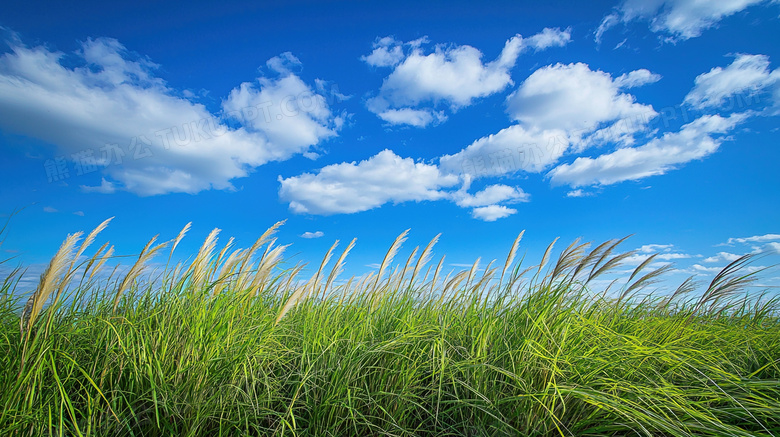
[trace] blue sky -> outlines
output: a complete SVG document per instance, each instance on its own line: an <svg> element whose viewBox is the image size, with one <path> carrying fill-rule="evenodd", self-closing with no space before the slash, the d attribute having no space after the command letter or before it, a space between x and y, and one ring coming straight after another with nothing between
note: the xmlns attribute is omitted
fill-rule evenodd
<svg viewBox="0 0 780 437"><path fill-rule="evenodd" d="M396 2L382 6L366 2L181 3L116 5L105 2L8 2L0 18L3 44L0 53L0 200L4 217L17 210L1 250L25 264L42 266L68 233L90 229L109 217L116 217L102 238L110 240L120 254L136 254L153 234L172 239L188 221L194 224L179 253L194 252L213 227L245 248L271 224L287 219L278 236L292 259L316 263L335 240L359 239L347 262L347 274L362 274L380 259L397 234L412 228L400 259L442 232L436 251L453 267L505 256L516 234L526 229L521 251L535 262L556 236L563 246L578 237L595 242L634 234L621 248L638 250L629 267L655 252L676 265L675 281L694 274L704 281L739 254L764 252L760 265L776 264L780 243L778 188L780 89L780 5L773 1L741 0L730 1L657 0L613 2L497 2L478 6L470 2ZM780 283L775 270L763 282Z"/></svg>

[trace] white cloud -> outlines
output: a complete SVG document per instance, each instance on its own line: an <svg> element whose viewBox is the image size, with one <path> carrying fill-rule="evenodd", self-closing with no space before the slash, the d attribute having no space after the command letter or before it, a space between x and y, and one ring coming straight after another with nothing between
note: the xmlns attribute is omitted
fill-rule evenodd
<svg viewBox="0 0 780 437"><path fill-rule="evenodd" d="M691 267L694 271L706 274L716 274L720 272L724 267L706 267L699 264L695 264Z"/></svg>
<svg viewBox="0 0 780 437"><path fill-rule="evenodd" d="M739 259L741 255L739 255L727 252L720 252L713 256L707 257L702 261L706 263L727 262L731 262Z"/></svg>
<svg viewBox="0 0 780 437"><path fill-rule="evenodd" d="M682 253L659 253L655 258L655 260L664 261L672 261L682 259L687 259L691 258L691 255ZM635 254L628 257L623 260L623 264L630 265L638 265L648 259L652 254Z"/></svg>
<svg viewBox="0 0 780 437"><path fill-rule="evenodd" d="M637 249L638 252L643 253L669 252L674 246L671 244L649 244L643 245Z"/></svg>
<svg viewBox="0 0 780 437"><path fill-rule="evenodd" d="M273 57L266 61L266 65L271 69L281 74L289 74L295 69L300 68L302 62L290 52L285 52L277 56Z"/></svg>
<svg viewBox="0 0 780 437"><path fill-rule="evenodd" d="M402 50L403 43L395 40L393 37L389 36L388 37L380 38L375 41L373 45L374 49L370 55L360 57L363 61L370 65L378 67L387 67L397 65L404 57L403 48Z"/></svg>
<svg viewBox="0 0 780 437"><path fill-rule="evenodd" d="M528 202L530 196L521 189L501 184L497 184L488 186L482 190L472 195L464 192L457 192L454 196L456 204L461 207L479 207L488 206L503 202L513 203L520 202Z"/></svg>
<svg viewBox="0 0 780 437"><path fill-rule="evenodd" d="M621 20L618 14L613 13L604 17L601 22L595 33L594 40L598 46L601 44L602 38L605 32L616 25Z"/></svg>
<svg viewBox="0 0 780 437"><path fill-rule="evenodd" d="M608 15L603 19L596 33L596 42L599 43L605 31L621 21L625 23L635 20L642 20L649 21L650 31L666 34L666 40L670 41L685 40L700 36L703 30L713 27L723 18L744 10L750 6L762 3L770 3L765 0L721 0L713 1L691 0L626 0L618 7L616 12Z"/></svg>
<svg viewBox="0 0 780 437"><path fill-rule="evenodd" d="M109 181L104 178L101 179L101 184L97 186L80 185L81 191L88 193L95 193L110 194L116 192L116 188L115 184Z"/></svg>
<svg viewBox="0 0 780 437"><path fill-rule="evenodd" d="M288 202L291 212L324 215L341 213L350 214L377 208L387 203L400 203L410 201L432 201L443 200L450 201L463 208L472 208L472 217L488 221L494 221L517 212L498 203L512 204L529 201L529 195L519 188L500 184L490 185L473 194L467 192L470 185L470 176L461 177L441 171L436 165L415 162L412 158L401 158L388 149L360 162L332 164L321 169L315 174L307 173L288 178L279 177L280 185L279 195L282 200ZM453 189L460 181L464 182L459 190Z"/></svg>
<svg viewBox="0 0 780 437"><path fill-rule="evenodd" d="M436 166L423 163L416 163L412 158L402 158L389 150L384 150L372 157L360 162L333 164L320 169L316 174L306 173L294 177L286 178L278 177L281 184L279 193L282 200L288 201L293 212L325 215L337 213L353 213L372 209L389 202L398 203L409 201L440 200L448 197L447 193L440 191L444 187L451 187L458 182L457 176L443 174Z"/></svg>
<svg viewBox="0 0 780 437"><path fill-rule="evenodd" d="M655 254L655 260L660 261L670 261L693 258L690 254L679 252L673 252L674 245L670 244L648 244L635 249L636 253L626 258L623 263L627 265L639 265L651 256ZM656 268L660 266L660 265L651 264L651 267Z"/></svg>
<svg viewBox="0 0 780 437"><path fill-rule="evenodd" d="M660 74L653 73L646 69L640 69L623 74L614 80L614 84L619 88L632 88L654 83L660 80L661 78Z"/></svg>
<svg viewBox="0 0 780 437"><path fill-rule="evenodd" d="M320 231L310 232L307 231L300 235L300 237L307 239L313 239L320 238L324 236L324 232Z"/></svg>
<svg viewBox="0 0 780 437"><path fill-rule="evenodd" d="M780 242L772 242L765 244L761 251L763 253L780 255Z"/></svg>
<svg viewBox="0 0 780 437"><path fill-rule="evenodd" d="M725 100L736 95L742 95L743 103L752 102L752 97L766 88L780 82L780 69L769 71L769 56L761 55L738 54L733 62L725 68L717 67L696 77L694 87L686 96L684 102L697 109L720 106Z"/></svg>
<svg viewBox="0 0 780 437"><path fill-rule="evenodd" d="M529 130L519 125L513 125L498 132L477 140L463 150L452 155L445 155L440 158L440 167L447 172L465 174L475 177L493 176L511 173L521 170L528 172L540 172L558 160L568 148L568 137L564 131L557 129L543 130L533 129Z"/></svg>
<svg viewBox="0 0 780 437"><path fill-rule="evenodd" d="M727 242L720 245L746 244L747 243L760 243L778 240L780 240L780 234L765 234L763 235L758 235L749 237L745 237L737 238L735 237L729 238Z"/></svg>
<svg viewBox="0 0 780 437"><path fill-rule="evenodd" d="M567 44L571 39L569 30L547 29L527 39L517 35L507 40L499 56L491 62L483 63L481 51L469 45L435 45L432 53L426 53L422 46L428 42L424 38L406 44L390 37L381 38L377 41L371 54L362 58L368 65L394 67L392 72L384 80L378 94L367 101L367 108L389 123L406 124L421 127L437 120L432 116L438 112L433 108L444 106L453 111L471 104L474 99L488 96L501 91L513 83L510 72L520 54L529 47L538 50ZM413 109L419 112L391 112ZM424 112L430 116L421 116Z"/></svg>
<svg viewBox="0 0 780 437"><path fill-rule="evenodd" d="M553 129L564 129L570 133L572 142L577 143L580 149L591 145L609 141L629 145L633 143L633 134L646 128L647 123L657 115L652 106L637 103L633 95L622 93L620 88L629 85L637 86L643 81L649 84L653 73L634 72L615 81L607 72L591 70L586 63L550 65L536 70L507 99L507 111L512 118L527 126L542 130Z"/></svg>
<svg viewBox="0 0 780 437"><path fill-rule="evenodd" d="M401 124L405 124L417 127L424 127L434 121L439 122L445 121L447 117L442 110L437 112L426 109L421 109L403 108L401 109L389 109L377 114L382 120L394 125Z"/></svg>
<svg viewBox="0 0 780 437"><path fill-rule="evenodd" d="M526 39L527 44L532 47L537 51L540 51L552 47L563 47L571 42L571 29L560 30L559 28L544 28L543 31Z"/></svg>
<svg viewBox="0 0 780 437"><path fill-rule="evenodd" d="M83 66L69 67L60 62L65 54L42 47L28 48L18 45L0 57L0 129L40 139L57 147L59 153L97 171L104 178L99 187L82 187L88 191L110 192L124 189L144 196L174 192L194 193L208 189L232 189L232 179L247 176L252 169L269 161L286 159L334 135L334 118L321 98L292 73L280 74L277 79L260 78L256 84L242 84L225 102L225 110L240 110L236 117L246 124L230 128L201 105L182 98L161 79L155 76L156 65L144 58L130 53L115 39L101 38L87 40L73 59L82 61ZM297 60L291 55L285 54L268 62L269 66L279 72L295 67ZM280 120L260 121L265 108L272 116L285 115ZM241 103L263 105L248 108Z"/></svg>
<svg viewBox="0 0 780 437"><path fill-rule="evenodd" d="M668 261L678 259L687 259L692 257L691 255L682 253L660 253L656 258L656 259Z"/></svg>
<svg viewBox="0 0 780 437"><path fill-rule="evenodd" d="M491 205L475 208L472 212L472 217L485 221L490 222L507 217L517 212L517 210L500 205Z"/></svg>
<svg viewBox="0 0 780 437"><path fill-rule="evenodd" d="M594 194L590 192L586 192L581 189L577 189L567 192L565 196L575 198L584 197L589 197L594 196Z"/></svg>
<svg viewBox="0 0 780 437"><path fill-rule="evenodd" d="M593 158L579 156L573 163L560 165L547 173L553 185L567 184L573 187L596 185L607 185L629 180L637 180L650 176L663 174L685 163L702 158L715 152L725 138L712 136L716 134L724 134L746 119L747 114L733 114L726 118L716 115L706 115L682 127L679 132L665 134L661 137L656 138L641 146L620 148L613 152Z"/></svg>
<svg viewBox="0 0 780 437"><path fill-rule="evenodd" d="M85 213L82 211L76 211L72 214L79 216L83 216L81 217L85 216Z"/></svg>
<svg viewBox="0 0 780 437"><path fill-rule="evenodd" d="M44 207L43 206L43 211L47 213L54 213L58 212L58 210L52 207L48 206Z"/></svg>
<svg viewBox="0 0 780 437"><path fill-rule="evenodd" d="M508 69L514 65L522 45L522 38L518 35L508 40L499 58L487 64L483 64L481 51L468 45L448 47L437 45L433 53L425 54L421 48L414 48L411 52L384 81L379 95L369 101L369 109L381 112L389 107L415 106L425 102L445 102L457 107L469 105L474 98L483 97L502 90L512 82ZM383 106L382 111L374 110Z"/></svg>
<svg viewBox="0 0 780 437"><path fill-rule="evenodd" d="M500 203L506 203L511 204L525 202L529 202L530 196L521 189L517 187L513 187L501 184L489 185L482 190L472 195L467 193L468 182L462 189L452 194L452 200L459 206L463 208L473 208L471 214L473 218L479 219L485 221L492 221L509 216L517 212L516 210L499 204Z"/></svg>
<svg viewBox="0 0 780 437"><path fill-rule="evenodd" d="M336 135L337 118L331 112L324 96L317 93L297 76L289 72L288 65L300 65L299 61L289 53L285 53L268 61L268 65L281 74L279 78L272 79L261 77L254 83L245 82L233 90L222 105L227 114L240 121L247 131L264 139L276 147L269 148L270 155L267 159L284 160L293 155L307 151L309 147Z"/></svg>

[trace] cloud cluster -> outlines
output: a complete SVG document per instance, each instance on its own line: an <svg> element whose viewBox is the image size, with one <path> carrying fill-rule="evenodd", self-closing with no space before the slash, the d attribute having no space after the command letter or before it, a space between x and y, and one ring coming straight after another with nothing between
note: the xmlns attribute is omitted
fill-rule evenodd
<svg viewBox="0 0 780 437"><path fill-rule="evenodd" d="M176 192L195 193L209 189L232 189L232 179L247 176L252 169L270 161L287 159L335 135L339 119L331 113L324 99L287 68L298 60L288 54L270 60L268 65L275 73L273 78L262 77L254 84L243 84L231 92L223 107L238 123L231 124L210 112L202 105L182 97L155 74L157 66L149 60L129 52L118 41L108 38L88 39L66 65L62 60L66 55L41 46L32 48L16 45L0 57L0 126L3 130L36 138L56 146L58 153L79 163L99 168L103 175L102 184L85 190L104 192L126 190L141 195L152 195Z"/></svg>
<svg viewBox="0 0 780 437"><path fill-rule="evenodd" d="M280 186L279 197L288 203L292 212L322 215L362 212L376 208L388 203L394 203L447 200L463 208L470 208L475 218L491 221L513 214L517 211L501 204L510 204L528 201L529 195L518 188L500 184L490 185L473 194L468 193L469 180L456 189L462 178L456 175L444 172L436 165L417 162L411 158L403 158L388 149L360 162L342 163L325 166L315 173L307 173L287 178L279 177Z"/></svg>
<svg viewBox="0 0 780 437"><path fill-rule="evenodd" d="M468 188L468 183L462 189L457 192L453 193L451 199L459 206L463 208L472 208L471 213L472 217L481 220L491 222L514 214L518 211L500 203L509 204L528 202L531 197L521 189L502 184L489 185L482 190L472 195L466 192Z"/></svg>
<svg viewBox="0 0 780 437"><path fill-rule="evenodd" d="M267 162L286 160L296 155L317 158L317 145L337 136L345 120L329 106L330 96L342 101L346 96L326 92L323 80L308 84L298 74L302 62L289 51L268 60L262 75L235 87L222 101L219 115L169 86L157 74L158 65L129 51L116 40L103 38L85 41L78 52L70 56L44 47L27 48L18 43L0 57L0 129L50 142L64 158L98 167L101 183L81 188L86 191L108 193L123 190L145 195L233 188L233 181ZM493 221L519 212L513 206L531 199L522 188L504 183L484 183L473 193L470 185L481 178L504 177L524 173L545 173L552 185L569 185L568 197L587 197L599 191L579 187L596 187L658 175L714 153L736 127L757 112L703 115L675 131L658 136L649 123L659 115L651 105L638 102L629 90L658 82L662 77L646 68L614 76L582 62L541 66L522 81L504 100L511 125L425 163L384 150L359 162L342 162L280 180L279 196L294 213L323 215L366 211L389 203L446 201L468 210L475 219ZM532 37L512 36L495 59L486 62L480 49L466 45L432 45L424 38L404 43L392 37L377 38L371 52L361 58L368 66L391 70L378 91L365 102L368 109L389 124L423 127L446 120L449 113L514 86L511 73L521 53L565 46L571 41L571 30L546 28ZM614 24L639 19L649 20L654 30L683 40L755 2L741 0L715 5L684 0L643 2L628 0L602 22L597 37ZM780 98L780 69L772 70L767 55L737 54L732 64L699 75L683 103L698 110L711 110L737 94L752 96L769 92ZM319 238L320 231L304 233L303 238ZM576 156L588 149L599 151L592 156ZM724 251L707 262L728 259ZM560 163L569 155L574 161Z"/></svg>
<svg viewBox="0 0 780 437"><path fill-rule="evenodd" d="M668 244L647 244L635 249L636 253L624 259L622 263L623 264L631 266L637 266L647 260L650 256L655 255L655 260L668 262L672 261L692 258L691 255L683 252L675 251L674 245Z"/></svg>
<svg viewBox="0 0 780 437"><path fill-rule="evenodd" d="M482 51L468 45L434 45L432 53L424 50L428 42L425 38L406 43L387 37L378 39L369 55L362 57L363 62L375 67L392 67L392 72L385 78L377 95L366 100L368 109L389 124L404 124L419 127L446 120L442 107L453 111L471 104L475 99L488 96L503 90L512 83L510 71L523 51L528 49L541 50L551 47L566 45L571 39L570 30L547 29L529 38L516 35L507 40L499 56L492 61L484 63Z"/></svg>
<svg viewBox="0 0 780 437"><path fill-rule="evenodd" d="M633 143L635 133L644 129L657 114L651 105L637 103L633 95L623 92L623 88L630 88L655 82L661 77L643 69L630 72L615 79L608 73L593 69L583 63L549 65L536 70L507 98L507 111L511 118L526 126L540 130L562 129L568 132L571 140L580 150L592 145L614 142L626 145Z"/></svg>
<svg viewBox="0 0 780 437"><path fill-rule="evenodd" d="M625 90L659 81L660 76L646 69L635 70L616 77L582 63L548 65L535 70L507 99L507 112L516 123L495 133L478 139L459 151L441 156L436 164L422 164L398 157L388 150L358 164L348 163L329 166L317 173L283 179L280 193L293 212L323 214L364 211L390 202L433 200L449 200L464 208L470 208L473 218L491 221L517 213L510 205L528 201L529 195L518 187L502 184L491 185L476 194L466 194L471 182L479 178L498 177L516 174L545 172L552 185L567 185L574 188L567 193L567 197L587 197L595 194L577 187L601 186L663 174L693 160L701 159L715 152L731 131L752 113L736 113L729 116L705 115L683 126L677 132L669 132L636 145L640 134L650 135L649 122L659 115L652 106L639 103ZM579 153L588 147L614 145L614 150L592 157L579 156L571 163L558 164L565 155ZM377 173L380 177L368 178L368 171ZM388 59L385 55L376 53L376 59ZM459 183L464 185L458 190L452 188ZM388 47L378 47L392 54Z"/></svg>
<svg viewBox="0 0 780 437"><path fill-rule="evenodd" d="M288 178L279 177L280 187L279 193L281 200L288 201L293 212L326 215L337 213L352 213L370 210L389 202L396 203L411 201L438 200L448 196L441 188L454 186L458 181L457 176L444 174L434 165L416 162L410 158L403 158L388 150L383 150L374 156L359 162L333 164L320 169L316 174L308 173Z"/></svg>

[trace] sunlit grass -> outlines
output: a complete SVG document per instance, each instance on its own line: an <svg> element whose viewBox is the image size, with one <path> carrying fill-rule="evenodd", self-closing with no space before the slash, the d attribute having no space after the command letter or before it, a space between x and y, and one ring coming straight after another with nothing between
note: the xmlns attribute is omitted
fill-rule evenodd
<svg viewBox="0 0 780 437"><path fill-rule="evenodd" d="M633 253L617 253L620 239L593 247L575 242L556 256L551 244L539 264L526 266L515 260L522 234L511 244L506 261L446 274L441 262L431 263L432 249L439 237L401 263L392 263L407 233L394 240L376 274L360 278L338 279L354 240L341 252L335 243L306 280L300 276L304 266L287 266L273 236L281 222L269 229L249 249L234 249L231 242L217 250L218 229L211 233L189 265L166 263L163 272L145 270L151 259L177 247L189 225L170 243L149 242L128 269L102 272L114 251L106 243L89 258L83 256L107 222L80 242L81 233L68 236L44 273L36 290L19 298L19 270L2 280L0 358L0 435L61 436L428 435L649 435L780 435L780 329L777 298L746 293L757 273L745 273L750 255L733 262L700 291L688 280L672 294L654 296L646 292L668 268L650 269L652 257L611 290L593 290L592 285Z"/></svg>

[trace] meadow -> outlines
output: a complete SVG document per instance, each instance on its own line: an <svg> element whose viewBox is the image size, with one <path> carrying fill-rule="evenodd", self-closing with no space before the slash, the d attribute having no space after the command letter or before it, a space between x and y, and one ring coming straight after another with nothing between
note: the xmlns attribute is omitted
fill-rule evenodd
<svg viewBox="0 0 780 437"><path fill-rule="evenodd" d="M518 256L522 235L507 243L507 259L457 272L446 272L444 258L431 259L438 236L404 260L395 259L407 233L392 242L377 272L360 278L339 277L355 241L339 248L337 241L317 266L288 265L274 236L282 222L270 227L249 249L234 248L231 241L219 247L216 229L186 262L172 261L189 225L171 242L152 240L125 268L107 268L117 262L108 242L91 252L109 219L89 234L69 234L32 290L19 290L22 266L2 280L0 303L0 434L12 436L624 436L780 436L780 331L778 298L752 287L761 272L747 269L753 257L749 254L729 264L707 284L689 280L667 293L651 293L668 269L650 257L607 290L593 285L614 273L633 252L619 252L620 239L594 245L576 241L560 251L552 243L540 261L530 263ZM164 262L164 268L148 269L151 261Z"/></svg>

